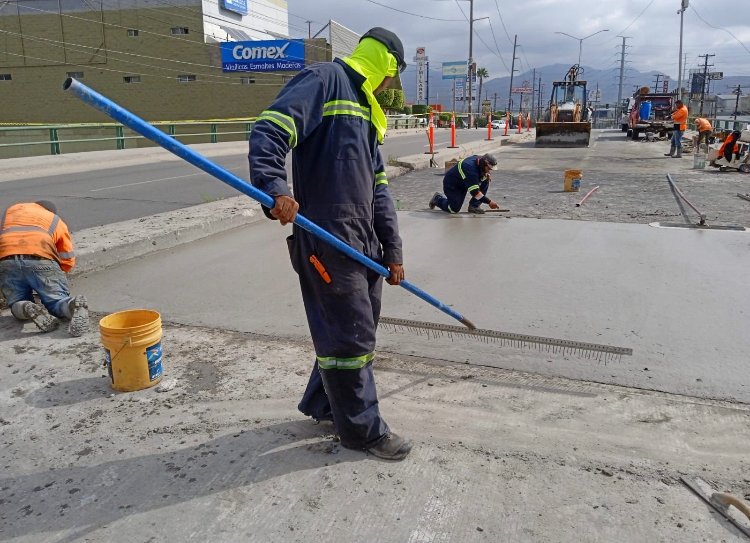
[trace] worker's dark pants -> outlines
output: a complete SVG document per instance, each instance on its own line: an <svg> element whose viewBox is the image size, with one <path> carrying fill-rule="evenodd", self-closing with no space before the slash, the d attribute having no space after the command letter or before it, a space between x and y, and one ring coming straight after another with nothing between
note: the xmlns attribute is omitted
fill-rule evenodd
<svg viewBox="0 0 750 543"><path fill-rule="evenodd" d="M700 131L699 133L697 141L697 145L699 145L704 141L707 146L709 143L709 138L712 133L712 131L710 130Z"/></svg>
<svg viewBox="0 0 750 543"><path fill-rule="evenodd" d="M298 408L304 414L319 420L333 420L343 446L355 449L369 448L385 437L390 431L380 414L371 359L375 348L375 333L381 305L382 277L350 259L338 251L295 227L295 235L288 238L292 266L298 274L308 322L316 354L316 361L306 389ZM325 268L332 281L328 284L308 259L314 254Z"/></svg>
<svg viewBox="0 0 750 543"><path fill-rule="evenodd" d="M444 188L445 197L438 198L436 204L441 210L451 213L458 213L463 205L468 190L464 184L456 186L452 184L444 182L443 190ZM489 181L485 180L480 183L479 189L486 197L489 187ZM471 198L468 206L474 208L481 206L481 201Z"/></svg>

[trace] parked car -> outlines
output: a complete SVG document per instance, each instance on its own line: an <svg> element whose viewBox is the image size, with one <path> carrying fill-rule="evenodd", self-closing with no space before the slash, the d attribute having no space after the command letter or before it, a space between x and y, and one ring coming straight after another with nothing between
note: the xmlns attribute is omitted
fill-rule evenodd
<svg viewBox="0 0 750 543"><path fill-rule="evenodd" d="M496 130L504 130L506 126L506 121L504 120L495 120L490 124L492 124L492 128Z"/></svg>

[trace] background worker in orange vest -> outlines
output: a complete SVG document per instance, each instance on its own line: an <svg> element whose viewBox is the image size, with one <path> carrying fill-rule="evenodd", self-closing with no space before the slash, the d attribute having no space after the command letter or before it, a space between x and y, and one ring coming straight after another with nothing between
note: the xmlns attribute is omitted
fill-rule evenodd
<svg viewBox="0 0 750 543"><path fill-rule="evenodd" d="M677 100L675 103L676 108L671 115L674 123L671 144L670 152L664 155L676 158L682 158L682 137L687 127L687 122L689 113L687 108L681 100Z"/></svg>
<svg viewBox="0 0 750 543"><path fill-rule="evenodd" d="M700 145L702 141L705 141L706 145L710 144L709 139L712 133L712 126L710 122L707 118L697 117L695 120L696 129L697 129L699 133L697 143L697 145Z"/></svg>
<svg viewBox="0 0 750 543"><path fill-rule="evenodd" d="M74 248L68 227L56 213L56 206L50 201L39 201L34 203L18 203L7 208L0 222L0 287L13 316L19 320L32 320L43 333L56 329L61 319L70 319L68 331L73 336L80 336L89 329L87 301L84 296L71 296L66 274L75 266ZM35 291L43 305L35 303L33 296Z"/></svg>

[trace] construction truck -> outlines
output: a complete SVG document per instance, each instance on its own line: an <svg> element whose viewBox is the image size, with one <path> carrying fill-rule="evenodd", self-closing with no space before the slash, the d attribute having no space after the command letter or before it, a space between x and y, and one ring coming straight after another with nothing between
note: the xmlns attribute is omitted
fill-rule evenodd
<svg viewBox="0 0 750 543"><path fill-rule="evenodd" d="M591 112L587 105L586 81L579 79L584 71L577 63L569 69L563 81L554 81L551 97L544 115L544 120L536 123L536 147L585 147L589 145L591 129Z"/></svg>
<svg viewBox="0 0 750 543"><path fill-rule="evenodd" d="M651 93L649 87L641 87L634 94L630 102L630 109L628 117L628 126L626 136L635 140L639 139L641 134L656 136L663 138L671 138L673 130L673 123L671 116L673 109L673 95L668 93Z"/></svg>

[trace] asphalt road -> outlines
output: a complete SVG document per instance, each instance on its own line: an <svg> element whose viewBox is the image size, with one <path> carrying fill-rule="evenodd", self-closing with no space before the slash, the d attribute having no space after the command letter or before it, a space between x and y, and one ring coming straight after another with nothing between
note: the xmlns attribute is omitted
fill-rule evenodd
<svg viewBox="0 0 750 543"><path fill-rule="evenodd" d="M62 173L52 176L26 178L1 183L0 209L16 202L49 199L54 200L71 229L75 231L201 204L237 195L236 191L183 161L154 162L107 169L96 164L98 153L87 153L80 156L81 161L89 161L98 168L88 172ZM388 136L381 151L385 160L425 152L428 148L426 135L422 134ZM248 178L246 157L243 152L236 155L221 156L211 159L244 179ZM457 139L463 143L484 139L487 133L481 130L459 130ZM436 150L450 145L450 130L436 130Z"/></svg>

